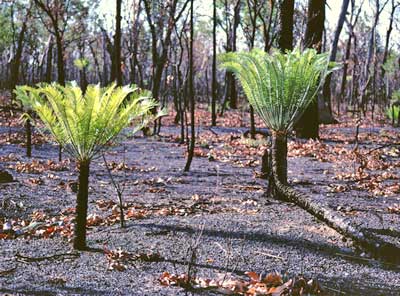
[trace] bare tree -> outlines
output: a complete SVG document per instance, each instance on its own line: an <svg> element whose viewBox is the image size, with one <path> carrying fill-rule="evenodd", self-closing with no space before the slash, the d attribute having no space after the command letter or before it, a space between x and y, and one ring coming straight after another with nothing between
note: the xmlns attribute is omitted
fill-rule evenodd
<svg viewBox="0 0 400 296"><path fill-rule="evenodd" d="M394 16L397 9L400 5L400 1L391 0L391 7L390 12L389 25L386 34L385 40L385 44L381 69L381 79L384 80L385 76L385 70L384 66L387 61L389 50L389 44L391 35L393 28ZM384 96L384 100L386 103L387 99L388 93L383 92ZM383 88L382 86L381 90L385 90L384 86Z"/></svg>
<svg viewBox="0 0 400 296"><path fill-rule="evenodd" d="M216 12L217 10L216 4L216 0L213 0L213 48L212 69L212 89L211 110L211 124L212 126L216 126L216 120L217 116L216 111L217 89L218 85L217 84L217 70L216 59L217 53L216 51L217 47L216 38L217 16Z"/></svg>
<svg viewBox="0 0 400 296"><path fill-rule="evenodd" d="M177 13L177 8L178 0L173 0L164 4L157 2L158 1L143 0L148 24L150 29L151 39L152 65L152 80L151 84L152 94L155 99L159 100L161 84L161 80L168 57L168 53L171 42L171 36L177 22L186 8L189 0L185 1L181 9ZM165 14L166 23L164 23L164 18L159 15L157 16L162 10L164 16ZM154 131L156 134L157 126L155 123L154 127Z"/></svg>
<svg viewBox="0 0 400 296"><path fill-rule="evenodd" d="M41 17L43 23L51 34L55 36L56 45L57 51L57 67L58 81L60 85L65 85L64 53L64 35L67 25L68 16L68 12L69 6L71 1L56 1L34 0L35 4L48 16L49 22L42 18L41 14L38 15ZM47 24L50 23L50 26Z"/></svg>
<svg viewBox="0 0 400 296"><path fill-rule="evenodd" d="M335 61L337 53L339 38L344 24L350 0L343 0L340 13L338 22L334 33L334 37L332 43L329 57L330 61ZM334 123L335 121L332 114L331 93L331 86L332 72L326 78L323 88L324 107L328 110L327 118L324 119L323 123ZM321 122L322 117L318 120Z"/></svg>
<svg viewBox="0 0 400 296"><path fill-rule="evenodd" d="M16 44L14 41L15 54L13 58L12 59L11 65L10 86L11 93L13 93L13 91L18 83L19 69L20 67L23 50L25 38L25 34L26 34L28 28L29 20L31 17L31 12L32 6L30 5L26 8L25 15L22 21L22 25L17 37ZM28 154L29 158L31 156L29 150ZM14 8L12 5L12 10L13 12Z"/></svg>
<svg viewBox="0 0 400 296"><path fill-rule="evenodd" d="M374 5L375 3L375 8L373 22L371 27L371 31L368 44L368 50L366 60L363 71L361 79L361 88L360 97L361 107L365 117L366 113L366 110L368 102L368 98L367 91L370 85L375 79L375 70L373 76L371 76L371 65L373 57L376 56L376 43L377 27L381 13L387 4L389 0L387 0L382 4L380 0L375 0Z"/></svg>
<svg viewBox="0 0 400 296"><path fill-rule="evenodd" d="M194 88L193 83L194 85L193 66L193 48L194 32L193 9L193 4L194 0L190 0L190 28L189 51L189 91L190 103L191 135L188 152L188 156L186 164L184 170L185 172L190 170L190 168L194 153L195 141L195 99Z"/></svg>
<svg viewBox="0 0 400 296"><path fill-rule="evenodd" d="M112 59L112 66L111 79L112 81L116 80L117 85L122 85L122 81L121 60L121 13L122 0L116 0L116 11L115 24L114 45Z"/></svg>

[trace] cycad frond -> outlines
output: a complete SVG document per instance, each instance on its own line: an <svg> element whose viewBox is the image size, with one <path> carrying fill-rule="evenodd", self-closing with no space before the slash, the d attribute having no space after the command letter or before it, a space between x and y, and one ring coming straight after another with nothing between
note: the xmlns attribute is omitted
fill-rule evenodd
<svg viewBox="0 0 400 296"><path fill-rule="evenodd" d="M24 105L32 108L55 138L71 155L79 160L90 160L103 149L104 145L116 137L121 131L133 121L139 130L150 118L154 118L150 111L158 105L151 99L149 91L141 90L133 86L118 87L114 84L105 88L95 85L89 85L84 95L75 82L64 87L54 83L49 85L41 85L35 88L24 86L17 87L15 93Z"/></svg>
<svg viewBox="0 0 400 296"><path fill-rule="evenodd" d="M221 66L234 73L241 83L245 93L250 103L268 127L273 130L286 132L291 130L296 122L316 95L326 75L334 70L333 66L329 61L327 53L319 54L313 49L307 49L302 53L298 48L291 52L289 51L284 54L276 50L270 55L260 50L255 49L249 52L232 52L224 54L220 56Z"/></svg>

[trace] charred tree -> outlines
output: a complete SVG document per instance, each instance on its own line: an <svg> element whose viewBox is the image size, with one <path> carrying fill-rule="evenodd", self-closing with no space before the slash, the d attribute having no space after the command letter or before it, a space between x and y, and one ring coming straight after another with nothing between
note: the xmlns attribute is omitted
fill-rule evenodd
<svg viewBox="0 0 400 296"><path fill-rule="evenodd" d="M115 23L116 25L114 37L114 46L112 58L112 68L113 68L111 80L116 82L118 86L121 86L123 82L122 80L121 59L121 21L122 17L121 16L121 12L122 0L116 0L116 14Z"/></svg>
<svg viewBox="0 0 400 296"><path fill-rule="evenodd" d="M13 93L13 92L18 82L19 71L21 62L24 44L25 39L25 35L27 31L28 26L28 22L31 14L31 8L30 6L27 10L21 29L18 35L17 42L15 45L16 49L15 55L12 60L11 66L10 85L10 91L12 95ZM13 99L14 99L14 95L13 94Z"/></svg>
<svg viewBox="0 0 400 296"><path fill-rule="evenodd" d="M367 92L371 84L375 79L375 70L372 77L371 72L371 65L374 55L376 58L376 45L377 27L379 20L380 16L382 12L389 0L387 0L382 4L380 0L375 0L375 9L373 21L369 38L367 56L362 75L360 91L360 100L361 108L365 117L369 100Z"/></svg>
<svg viewBox="0 0 400 296"><path fill-rule="evenodd" d="M217 22L216 4L216 0L213 0L213 48L212 69L212 85L211 112L211 124L212 126L216 126L216 122L217 116L216 111L217 89L217 65L216 61L217 55L216 32Z"/></svg>
<svg viewBox="0 0 400 296"><path fill-rule="evenodd" d="M284 52L284 51L293 49L293 27L294 5L294 0L283 0L280 7L279 12L279 17L278 22L279 22L278 45L280 50Z"/></svg>
<svg viewBox="0 0 400 296"><path fill-rule="evenodd" d="M48 41L48 46L46 56L46 65L45 80L48 84L49 83L52 81L53 64L53 42L51 34Z"/></svg>
<svg viewBox="0 0 400 296"><path fill-rule="evenodd" d="M195 102L194 85L193 66L194 68L193 61L193 46L194 32L193 9L193 4L194 0L190 0L190 28L189 51L189 86L190 108L190 117L191 121L190 123L191 131L191 135L188 152L188 156L186 164L184 170L186 172L190 170L191 163L194 155L195 139Z"/></svg>
<svg viewBox="0 0 400 296"><path fill-rule="evenodd" d="M166 20L165 29L156 25L154 18L155 13L153 8L154 4L153 1L147 0L143 0L147 21L150 29L151 39L152 70L151 87L153 98L160 101L160 92L163 72L168 59L168 53L170 46L172 33L177 22L185 10L189 0L186 0L181 10L177 14L177 8L178 0L173 0L169 2L165 9L168 10L163 12L166 16ZM154 125L154 135L158 129L157 120Z"/></svg>
<svg viewBox="0 0 400 296"><path fill-rule="evenodd" d="M325 18L325 0L309 0L308 5L307 24L303 48L313 48L320 52L322 48L322 41ZM298 138L313 139L317 139L319 136L319 126L318 105L318 101L316 98L306 110L296 125L296 134Z"/></svg>
<svg viewBox="0 0 400 296"><path fill-rule="evenodd" d="M385 40L385 44L381 68L381 78L384 82L385 76L385 70L384 66L387 61L388 56L389 52L389 45L391 34L393 29L394 15L397 9L400 5L400 2L394 1L396 0L391 0L391 8L390 12L389 25L386 34ZM382 91L383 95L385 104L389 95L390 95L387 90L388 88L383 87L384 83L382 83L381 93Z"/></svg>
<svg viewBox="0 0 400 296"><path fill-rule="evenodd" d="M341 32L344 24L350 0L343 0L340 13L339 18L332 43L329 58L332 62L336 60L339 38ZM332 110L331 93L331 88L332 72L326 78L323 88L324 110L327 110L327 115L324 119L320 118L320 122L326 124L330 123L334 123L338 122L333 118ZM346 52L347 54L347 49Z"/></svg>

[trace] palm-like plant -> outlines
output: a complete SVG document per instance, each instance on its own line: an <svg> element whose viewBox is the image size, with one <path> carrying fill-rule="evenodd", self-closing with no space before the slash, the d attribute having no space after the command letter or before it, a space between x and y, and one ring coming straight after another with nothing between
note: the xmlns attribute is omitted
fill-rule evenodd
<svg viewBox="0 0 400 296"><path fill-rule="evenodd" d="M279 180L285 184L287 180L287 134L292 130L295 123L301 116L307 107L315 97L325 76L334 69L331 64L326 53L319 54L313 49L307 49L302 53L298 48L291 52L282 53L275 50L271 55L256 49L249 52L226 53L220 57L221 65L229 71L234 72L241 83L245 93L251 105L272 132L273 144L272 148L273 166Z"/></svg>
<svg viewBox="0 0 400 296"><path fill-rule="evenodd" d="M106 88L95 85L88 86L85 93L75 84L71 84L64 87L54 83L50 85L41 85L37 88L25 86L17 87L16 94L23 104L31 107L35 111L46 127L51 133L59 144L77 161L79 169L79 187L77 195L76 220L74 243L74 248L81 250L86 248L86 224L88 197L89 168L91 160L98 155L106 148L106 144L114 139L127 126L134 120L136 131L143 127L152 116L150 111L157 106L156 102L150 98L151 92L128 86L118 87L114 84Z"/></svg>
<svg viewBox="0 0 400 296"><path fill-rule="evenodd" d="M293 202L340 233L349 237L360 246L376 257L391 261L400 262L400 247L394 243L386 241L374 233L351 224L330 210L311 200L304 194L296 191L287 185L287 135L301 116L310 102L314 99L326 76L336 68L334 64L328 62L328 54L318 54L314 49L307 49L303 52L297 49L291 52L282 53L277 51L269 55L256 49L247 53L228 53L221 56L222 66L227 69L234 72L239 79L250 103L272 132L272 178L269 180L273 182L279 196Z"/></svg>

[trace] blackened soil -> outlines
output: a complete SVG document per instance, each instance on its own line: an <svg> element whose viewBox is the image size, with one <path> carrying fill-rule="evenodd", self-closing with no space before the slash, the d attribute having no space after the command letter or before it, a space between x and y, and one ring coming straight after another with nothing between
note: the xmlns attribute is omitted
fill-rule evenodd
<svg viewBox="0 0 400 296"><path fill-rule="evenodd" d="M105 244L112 249L118 248L133 253L146 251L157 252L166 260L159 262L139 262L132 264L123 272L107 270L107 260L104 253L93 251L81 252L79 258L46 260L39 262L19 262L14 258L17 253L32 257L48 256L72 251L70 242L62 237L0 240L0 293L39 295L185 295L182 289L161 286L157 280L164 271L181 273L186 271L187 250L192 241L196 239L200 230L204 226L195 266L199 276L213 278L219 273L232 272L237 276L244 276L245 271L266 272L276 270L292 276L302 274L321 282L327 295L400 295L400 274L396 266L386 266L359 253L337 233L294 205L275 201L265 196L266 182L254 176L259 167L237 167L228 162L210 161L205 157L195 157L190 173L182 173L185 162L185 147L171 140L178 131L177 127L164 127L160 138L127 138L106 153L107 162L125 162L129 169L112 171L114 176L124 189L124 202L155 208L187 208L196 203L201 207L193 212L167 216L151 215L143 219L129 220L124 230L117 225L90 227L88 237L89 246L101 250ZM5 144L0 146L0 157L5 157L0 165L12 174L17 182L0 185L0 215L6 222L16 218L29 219L33 211L42 211L51 216L57 216L63 209L75 206L75 194L71 188L78 177L73 160L63 171L46 170L39 173L18 172L14 165L39 160L45 162L50 159L57 163L57 146L50 144L35 145L32 159L24 158L25 151L21 144ZM399 196L383 197L373 196L365 192L352 190L340 193L331 193L328 185L332 180L333 163L316 161L309 157L289 158L289 177L296 188L308 193L310 197L343 214L356 223L375 229L400 228L399 214L390 214L386 207L399 201ZM91 164L89 213L105 214L96 207L95 201L100 199L117 201L117 197L101 158ZM219 134L241 132L224 128L215 130ZM2 127L0 137L5 137L9 129ZM28 180L41 178L40 185ZM16 128L16 132L23 138L23 130Z"/></svg>

